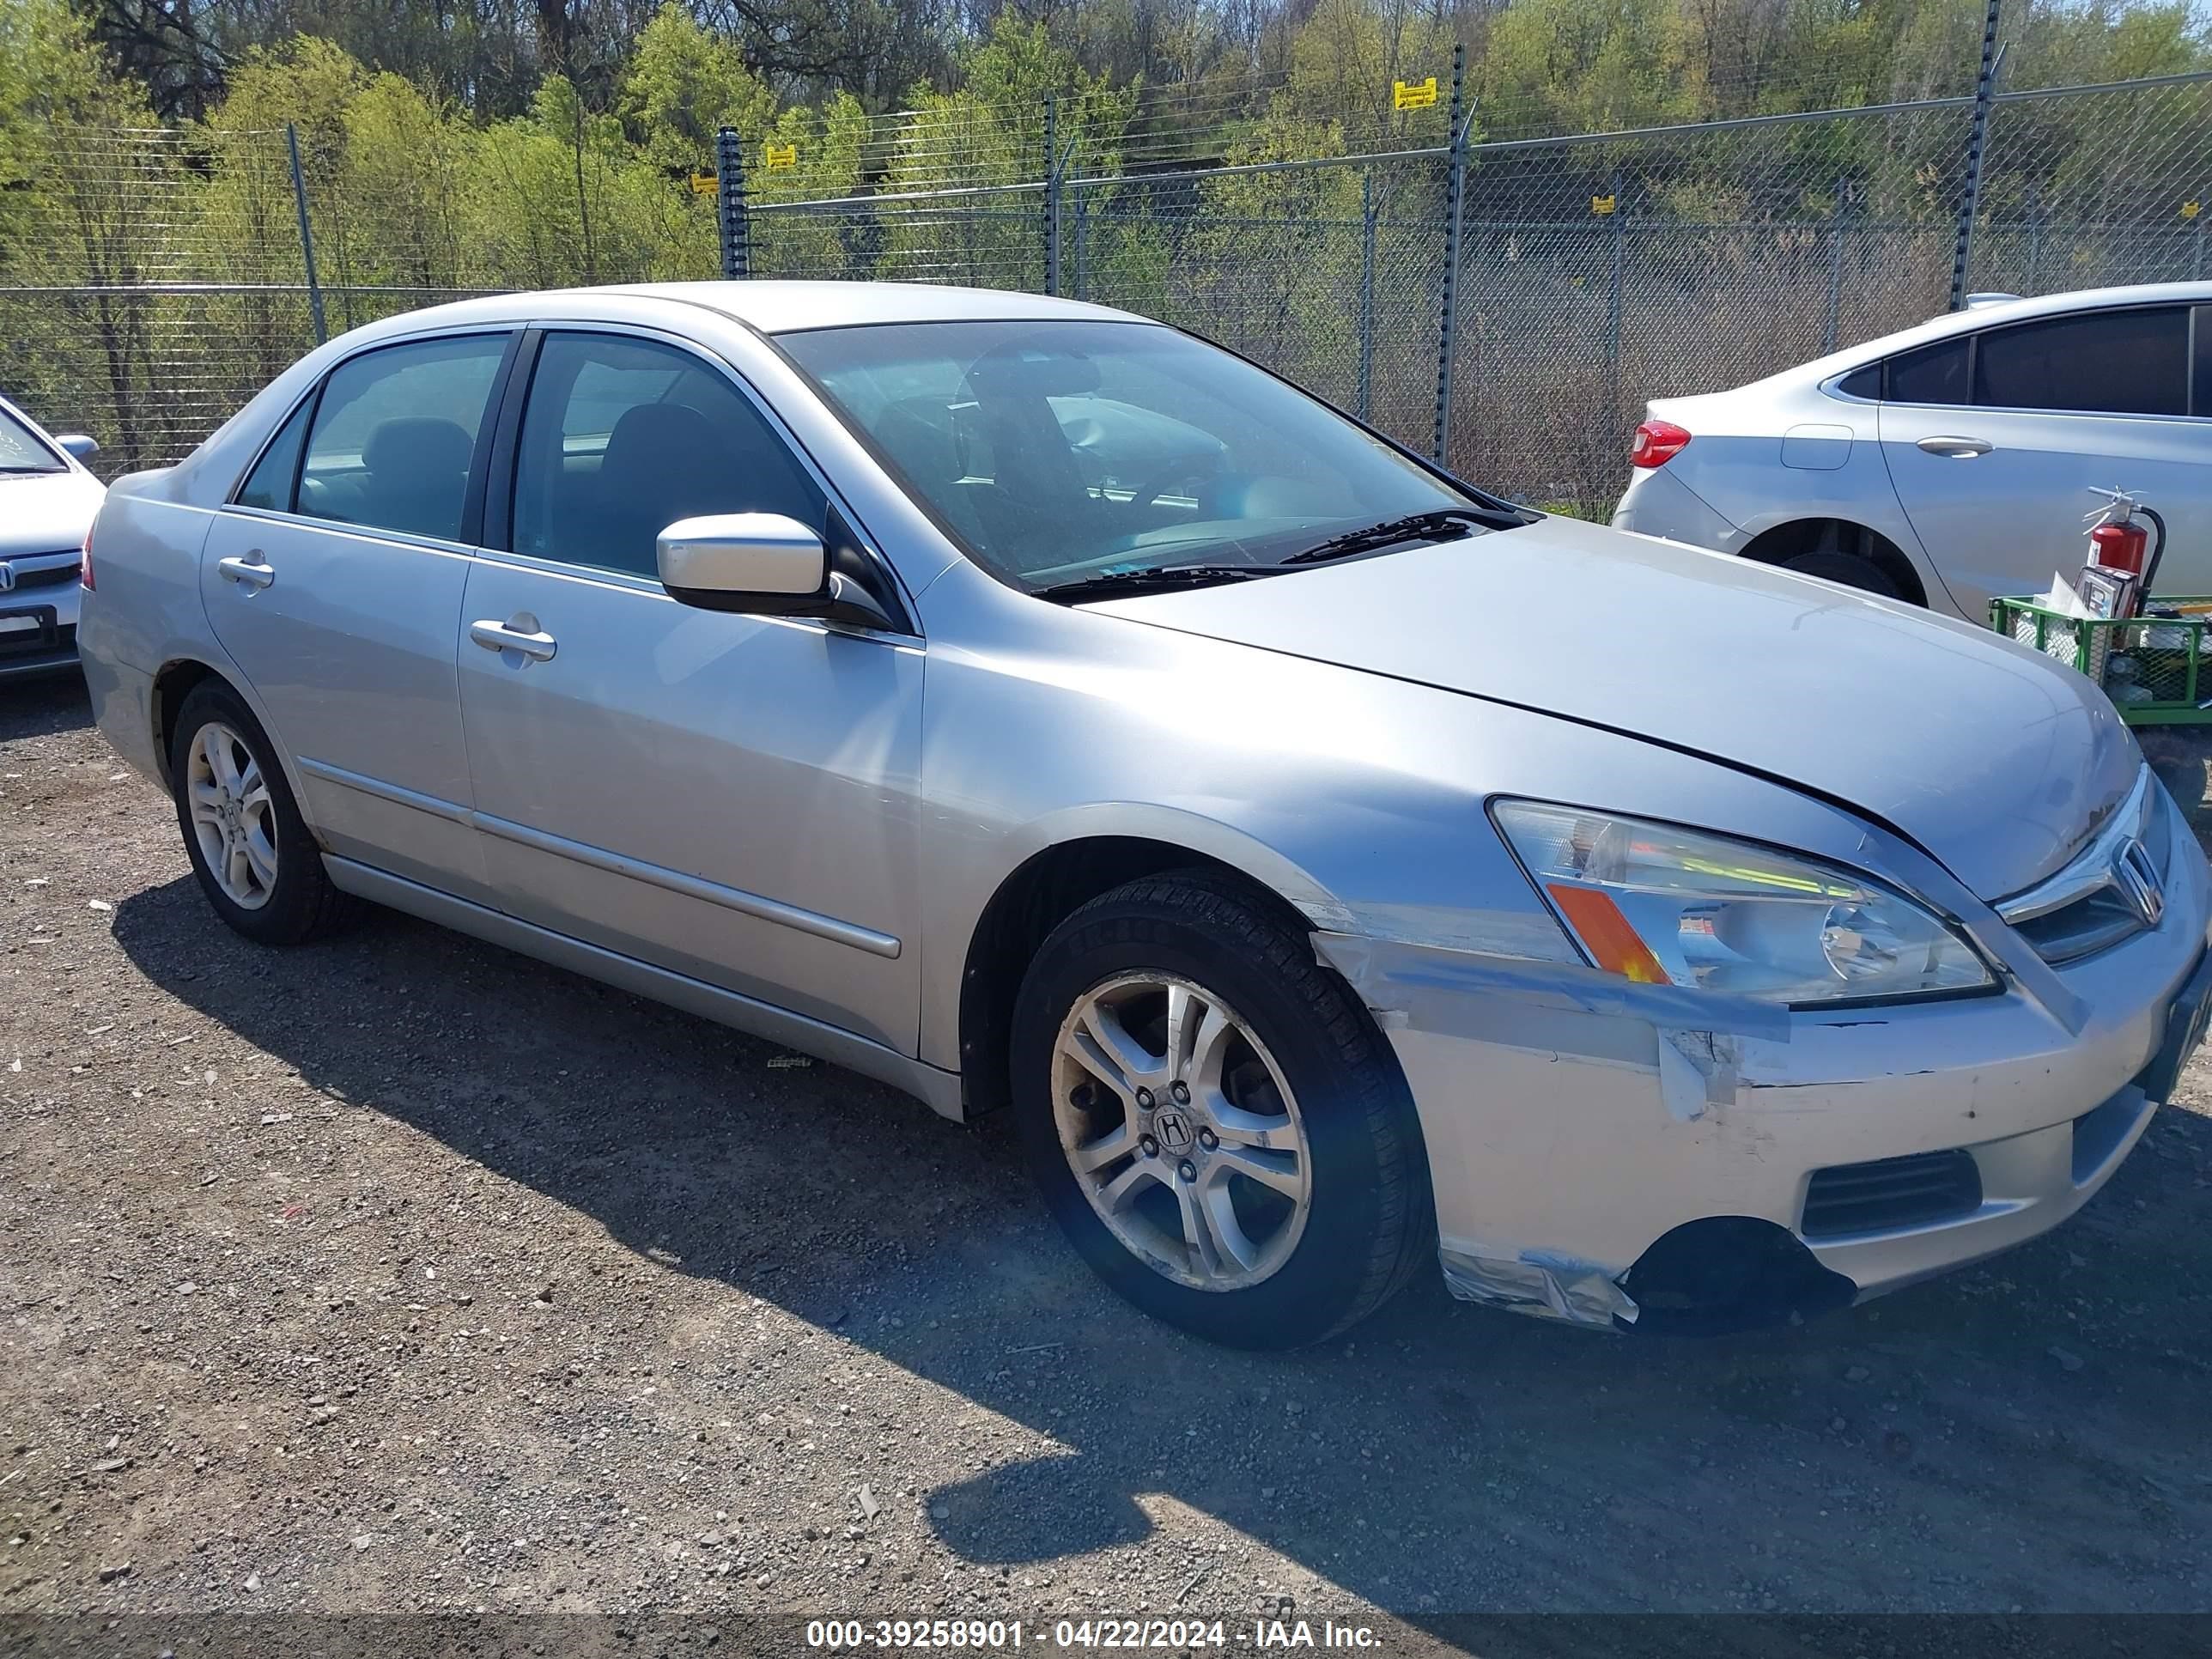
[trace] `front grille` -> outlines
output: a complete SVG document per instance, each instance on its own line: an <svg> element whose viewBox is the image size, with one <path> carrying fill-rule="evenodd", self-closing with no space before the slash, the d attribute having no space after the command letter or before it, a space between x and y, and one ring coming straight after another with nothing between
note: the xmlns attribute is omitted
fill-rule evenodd
<svg viewBox="0 0 2212 1659"><path fill-rule="evenodd" d="M2107 887L2060 908L2016 924L2016 929L2042 958L2054 966L2075 962L2114 945L2143 930L2142 916L2114 890Z"/></svg>
<svg viewBox="0 0 2212 1659"><path fill-rule="evenodd" d="M2116 837L2133 830L2161 878L2170 870L2172 817L2146 768L2136 796L2066 870L2043 886L2087 880L2096 884L2071 901L2038 915L2020 915L2035 902L2034 891L2000 903L1996 908L2040 957L2055 966L2071 963L2120 944L2147 928L2142 916L2111 878L2112 862L2118 850Z"/></svg>
<svg viewBox="0 0 2212 1659"><path fill-rule="evenodd" d="M19 570L16 574L14 591L19 592L29 589L53 586L80 580L80 571L76 565L40 570Z"/></svg>
<svg viewBox="0 0 2212 1659"><path fill-rule="evenodd" d="M1800 1230L1808 1239L1890 1231L1956 1218L1974 1212L1983 1201L1978 1169L1969 1152L1955 1149L1831 1168L1817 1171L1810 1180Z"/></svg>
<svg viewBox="0 0 2212 1659"><path fill-rule="evenodd" d="M51 553L16 556L9 561L14 574L13 592L74 583L80 579L79 554L69 550L56 550ZM46 568L26 568L21 561L67 558L70 562ZM0 604L6 603L6 594L0 594Z"/></svg>

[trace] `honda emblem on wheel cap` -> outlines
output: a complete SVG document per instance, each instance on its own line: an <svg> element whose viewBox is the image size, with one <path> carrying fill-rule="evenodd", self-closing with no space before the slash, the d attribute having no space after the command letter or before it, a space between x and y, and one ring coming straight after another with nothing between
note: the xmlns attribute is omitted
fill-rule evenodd
<svg viewBox="0 0 2212 1659"><path fill-rule="evenodd" d="M2115 886L2147 926L2155 927L2162 916L2165 903L2162 878L2152 856L2141 841L2131 837L2124 842L2113 860L2111 875Z"/></svg>
<svg viewBox="0 0 2212 1659"><path fill-rule="evenodd" d="M1153 1127L1159 1143L1169 1151L1178 1154L1188 1150L1193 1145L1194 1133L1188 1118L1180 1111L1169 1110L1159 1113L1153 1121Z"/></svg>

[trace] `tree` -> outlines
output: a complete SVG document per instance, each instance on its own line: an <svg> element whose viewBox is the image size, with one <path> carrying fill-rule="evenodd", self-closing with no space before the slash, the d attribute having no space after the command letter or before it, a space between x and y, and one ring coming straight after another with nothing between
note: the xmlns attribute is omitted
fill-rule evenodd
<svg viewBox="0 0 2212 1659"><path fill-rule="evenodd" d="M775 124L778 100L767 83L746 67L732 41L708 33L676 0L667 0L641 33L624 80L618 105L629 130L641 145L647 160L673 173L712 164L717 129L726 125L751 140L767 135Z"/></svg>

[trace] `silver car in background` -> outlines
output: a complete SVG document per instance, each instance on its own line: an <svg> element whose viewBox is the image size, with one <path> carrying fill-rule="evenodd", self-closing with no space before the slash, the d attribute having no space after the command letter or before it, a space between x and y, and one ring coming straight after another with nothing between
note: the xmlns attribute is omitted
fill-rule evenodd
<svg viewBox="0 0 2212 1659"><path fill-rule="evenodd" d="M1221 1341L1282 1346L1342 1329L1431 1261L1461 1297L1606 1328L1719 1328L1828 1308L2003 1249L2070 1215L2125 1158L2202 1031L2208 981L2206 863L2110 705L2080 678L1985 632L1737 560L1522 511L1460 483L1243 361L1138 317L1048 298L942 289L751 282L613 289L476 300L374 324L315 350L178 467L118 482L98 524L82 636L101 730L171 796L198 880L223 921L273 945L314 937L362 898L411 912L888 1080L951 1117L1011 1109L1042 1192L1080 1254L1140 1307ZM793 1123L836 1157L835 1123Z"/></svg>
<svg viewBox="0 0 2212 1659"><path fill-rule="evenodd" d="M2002 296L1729 392L1653 401L1634 443L1631 482L1612 520L1615 527L1717 549L1985 623L1990 599L2045 592L2054 572L2073 574L2087 557L2081 534L2094 489L2125 489L2162 513L2173 532L2157 582L2166 594L2212 593L2212 282L2111 289L2015 301Z"/></svg>
<svg viewBox="0 0 2212 1659"><path fill-rule="evenodd" d="M15 405L0 398L0 680L52 672L74 667L82 548L105 492L103 485L81 462L98 450L97 442L84 434L52 435Z"/></svg>

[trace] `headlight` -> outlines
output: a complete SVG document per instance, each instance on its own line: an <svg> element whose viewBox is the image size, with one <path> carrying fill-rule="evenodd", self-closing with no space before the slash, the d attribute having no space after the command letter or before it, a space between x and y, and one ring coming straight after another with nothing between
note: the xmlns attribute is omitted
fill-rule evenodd
<svg viewBox="0 0 2212 1659"><path fill-rule="evenodd" d="M1676 826L1528 802L1500 801L1492 807L1498 827L1567 930L1596 966L1641 982L1674 984L1790 1005L1980 990L1996 983L1972 947L1924 907L1852 872L1753 844Z"/></svg>

